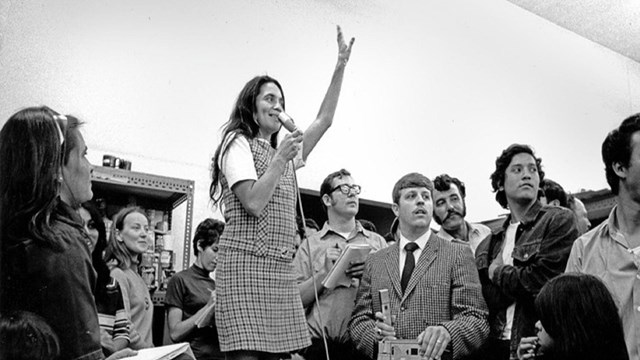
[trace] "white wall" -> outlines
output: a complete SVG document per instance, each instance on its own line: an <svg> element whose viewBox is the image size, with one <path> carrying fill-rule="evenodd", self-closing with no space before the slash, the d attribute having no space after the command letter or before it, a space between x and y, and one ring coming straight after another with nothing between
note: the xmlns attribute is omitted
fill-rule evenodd
<svg viewBox="0 0 640 360"><path fill-rule="evenodd" d="M571 191L605 188L606 184L599 152L604 135L632 113L640 111L640 65L504 1L453 0L449 1L284 1L280 0L188 1L145 0L115 1L34 0L0 2L0 119L5 119L21 107L44 103L61 112L77 115L87 122L84 130L93 163L98 164L105 153L133 160L133 170L196 180L194 224L213 214L208 198L210 159L218 142L219 128L228 117L237 93L252 76L267 73L279 79L284 86L288 111L303 129L313 120L327 87L336 57L335 24L341 24L346 35L356 37L335 122L299 175L302 188L318 189L324 175L345 166L363 187L362 197L389 203L392 184L407 172L418 171L432 177L445 171L467 182L470 220L488 219L504 211L495 203L488 178L499 152L514 141L534 145L548 175Z"/></svg>

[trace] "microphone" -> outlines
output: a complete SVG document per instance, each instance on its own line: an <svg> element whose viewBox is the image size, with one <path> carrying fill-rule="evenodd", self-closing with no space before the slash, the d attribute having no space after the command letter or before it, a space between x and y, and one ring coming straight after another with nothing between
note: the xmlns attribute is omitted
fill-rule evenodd
<svg viewBox="0 0 640 360"><path fill-rule="evenodd" d="M277 116L278 119L281 123L285 129L292 133L298 130L292 118L287 114L283 111L280 111Z"/></svg>

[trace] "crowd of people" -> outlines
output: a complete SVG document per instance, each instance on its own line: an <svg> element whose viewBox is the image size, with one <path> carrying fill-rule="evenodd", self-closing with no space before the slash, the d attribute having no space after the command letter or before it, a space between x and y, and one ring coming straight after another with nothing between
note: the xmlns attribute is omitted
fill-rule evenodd
<svg viewBox="0 0 640 360"><path fill-rule="evenodd" d="M333 122L345 70L354 40L346 42L338 27L338 61L317 117L305 132L295 129L278 141L285 104L282 85L270 76L255 76L241 90L212 162L211 200L224 214L225 222L207 218L197 227L193 241L195 263L170 279L165 300L168 332L173 342L189 342L196 358L201 359L376 359L395 340L411 340L421 358L433 359L640 359L640 296L640 188L640 114L631 116L607 135L601 148L606 177L617 202L607 220L591 229L584 204L546 177L540 160L529 145L513 144L499 154L490 178L496 201L510 213L497 231L465 220L467 207L465 182L446 173L431 179L416 171L400 177L391 190L395 221L385 238L369 222L357 220L361 188L345 168L328 174L320 186L320 201L328 219L322 226L296 218L296 172ZM24 109L13 115L0 130L0 359L116 359L134 355L138 350L154 346L152 339L153 304L148 288L137 269L148 245L149 220L141 208L125 207L116 214L108 237L100 214L91 203L90 166L78 119L43 106ZM370 248L369 256L348 263L345 283L327 287L325 281L340 256L352 244ZM441 227L432 230L432 219Z"/></svg>

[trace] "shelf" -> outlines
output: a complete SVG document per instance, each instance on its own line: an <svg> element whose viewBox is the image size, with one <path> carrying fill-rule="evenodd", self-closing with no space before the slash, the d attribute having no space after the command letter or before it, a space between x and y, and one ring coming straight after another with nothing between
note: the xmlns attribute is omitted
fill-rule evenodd
<svg viewBox="0 0 640 360"><path fill-rule="evenodd" d="M92 178L93 189L99 193L120 194L127 197L132 196L139 198L161 209L173 209L187 200L188 196L193 193L194 185L194 181L166 177L101 166L95 166L91 176Z"/></svg>
<svg viewBox="0 0 640 360"><path fill-rule="evenodd" d="M165 211L169 216L168 221L169 229L165 232L155 230L156 233L165 235L171 233L171 220L173 209L186 202L185 230L183 242L182 269L188 268L191 249L191 233L193 206L193 197L195 186L194 181L149 174L102 166L94 166L91 176L92 188L95 199L102 198L106 199L109 206L113 206L117 209L125 206L134 205L147 209L153 209Z"/></svg>

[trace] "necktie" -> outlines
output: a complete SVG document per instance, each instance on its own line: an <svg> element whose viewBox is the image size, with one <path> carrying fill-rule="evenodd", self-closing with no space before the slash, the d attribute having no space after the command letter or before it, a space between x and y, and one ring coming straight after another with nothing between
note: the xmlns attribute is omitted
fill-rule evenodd
<svg viewBox="0 0 640 360"><path fill-rule="evenodd" d="M419 246L413 242L410 242L405 245L404 249L406 250L406 257L404 266L401 278L401 286L403 293L404 293L410 278L415 266L415 261L414 257L413 252L419 248Z"/></svg>

